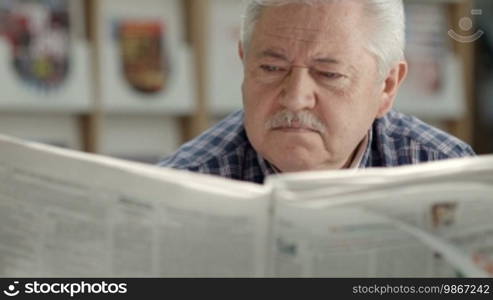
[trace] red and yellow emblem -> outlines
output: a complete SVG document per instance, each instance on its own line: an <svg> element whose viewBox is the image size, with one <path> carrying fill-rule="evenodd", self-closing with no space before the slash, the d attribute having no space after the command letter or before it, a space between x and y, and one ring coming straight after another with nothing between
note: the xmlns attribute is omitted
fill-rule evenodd
<svg viewBox="0 0 493 300"><path fill-rule="evenodd" d="M164 27L162 23L158 21L124 21L119 24L118 34L122 60L123 74L126 79L134 89L140 92L150 94L162 91L166 86L169 68L168 68L163 39Z"/></svg>

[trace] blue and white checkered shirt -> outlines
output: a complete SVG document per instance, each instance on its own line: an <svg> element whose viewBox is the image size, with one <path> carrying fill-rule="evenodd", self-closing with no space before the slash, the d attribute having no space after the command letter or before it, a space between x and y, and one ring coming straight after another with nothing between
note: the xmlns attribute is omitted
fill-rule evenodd
<svg viewBox="0 0 493 300"><path fill-rule="evenodd" d="M232 114L198 137L182 146L177 152L160 162L160 166L216 175L228 178L258 183L263 183L266 176L275 173L273 166L259 155L253 148L248 139L243 125L244 115L243 110ZM388 167L412 164L428 161L475 155L471 147L458 139L415 118L392 110L386 116L375 121L368 135L368 143L358 168L381 167Z"/></svg>

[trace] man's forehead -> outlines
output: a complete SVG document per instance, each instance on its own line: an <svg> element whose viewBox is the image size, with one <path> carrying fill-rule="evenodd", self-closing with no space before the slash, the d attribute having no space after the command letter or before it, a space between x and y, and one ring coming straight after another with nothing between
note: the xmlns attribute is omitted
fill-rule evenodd
<svg viewBox="0 0 493 300"><path fill-rule="evenodd" d="M254 54L259 58L273 58L281 60L289 61L291 60L288 53L282 48L276 47L271 48L262 49ZM334 56L332 56L325 52L319 52L314 54L313 61L318 63L331 64L340 64L343 62Z"/></svg>
<svg viewBox="0 0 493 300"><path fill-rule="evenodd" d="M252 45L254 53L257 57L270 57L288 60L296 53L300 54L303 53L307 55L313 60L323 63L337 63L349 53L354 53L356 49L363 48L362 42L349 39L344 35L337 34L333 35L328 32L295 27L286 26L277 28L269 28L264 31L258 31Z"/></svg>
<svg viewBox="0 0 493 300"><path fill-rule="evenodd" d="M329 41L333 38L328 30L324 30L324 28L319 28L315 29L302 27L292 26L278 26L280 27L268 28L264 29L263 34L272 37L283 39L296 40L296 41L305 42Z"/></svg>

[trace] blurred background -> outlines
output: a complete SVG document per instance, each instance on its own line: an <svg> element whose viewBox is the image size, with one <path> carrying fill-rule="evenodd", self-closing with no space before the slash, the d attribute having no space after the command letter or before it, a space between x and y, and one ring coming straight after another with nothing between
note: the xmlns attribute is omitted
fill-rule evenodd
<svg viewBox="0 0 493 300"><path fill-rule="evenodd" d="M0 133L63 147L153 164L228 114L241 108L241 92L242 69L237 52L243 1L237 0L0 0ZM410 64L410 74L399 95L396 106L399 110L416 116L470 143L479 155L493 152L493 0L405 0L407 20L407 58Z"/></svg>

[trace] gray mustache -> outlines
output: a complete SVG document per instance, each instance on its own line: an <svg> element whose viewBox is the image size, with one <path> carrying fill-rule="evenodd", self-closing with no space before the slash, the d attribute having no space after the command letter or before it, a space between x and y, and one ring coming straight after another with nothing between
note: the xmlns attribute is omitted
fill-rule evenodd
<svg viewBox="0 0 493 300"><path fill-rule="evenodd" d="M320 133L325 133L327 129L325 125L315 116L311 113L307 111L303 111L295 113L288 110L284 110L275 114L271 119L266 122L266 129L291 128L293 122L297 122L301 127L316 131Z"/></svg>

